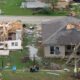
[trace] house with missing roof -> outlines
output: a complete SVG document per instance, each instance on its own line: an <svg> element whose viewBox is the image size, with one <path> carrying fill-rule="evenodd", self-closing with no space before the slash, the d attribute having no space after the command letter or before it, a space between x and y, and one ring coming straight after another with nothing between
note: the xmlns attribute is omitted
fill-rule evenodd
<svg viewBox="0 0 80 80"><path fill-rule="evenodd" d="M58 18L54 18L52 21L44 22L42 24L42 36L43 42L42 40L44 47L44 57L52 57L61 58L65 58L69 57L72 53L76 45L78 45L80 42L80 19L79 19L72 17L56 17ZM80 53L80 47L79 46L76 53L79 57Z"/></svg>
<svg viewBox="0 0 80 80"><path fill-rule="evenodd" d="M11 22L1 22L0 25L0 55L9 55L9 51L15 50L19 50L22 49L22 38L23 30L23 26L21 22L19 21L15 21Z"/></svg>

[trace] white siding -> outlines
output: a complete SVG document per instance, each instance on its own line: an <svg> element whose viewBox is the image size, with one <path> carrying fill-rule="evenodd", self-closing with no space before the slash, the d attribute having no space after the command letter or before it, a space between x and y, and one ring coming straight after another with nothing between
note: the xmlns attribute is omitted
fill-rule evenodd
<svg viewBox="0 0 80 80"><path fill-rule="evenodd" d="M22 30L16 30L16 40L18 40L22 38Z"/></svg>
<svg viewBox="0 0 80 80"><path fill-rule="evenodd" d="M10 41L5 41L4 44L7 44L7 48L5 45L4 49L16 49L14 50L18 49L22 49L21 43L23 42L20 40L12 40Z"/></svg>
<svg viewBox="0 0 80 80"><path fill-rule="evenodd" d="M9 50L0 50L0 55L4 56L9 55Z"/></svg>

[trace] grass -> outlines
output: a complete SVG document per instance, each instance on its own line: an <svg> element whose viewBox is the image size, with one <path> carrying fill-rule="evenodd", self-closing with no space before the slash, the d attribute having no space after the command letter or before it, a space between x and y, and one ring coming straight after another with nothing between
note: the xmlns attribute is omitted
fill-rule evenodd
<svg viewBox="0 0 80 80"><path fill-rule="evenodd" d="M31 62L30 60L25 63L22 62L22 57L23 57L27 56L28 52L29 51L25 49L22 51L14 51L10 52L10 55L9 56L5 56L0 58L0 68L2 65L2 59L4 62L4 66L7 66L8 62L10 65L9 69L10 68L12 67L10 66L16 65L17 69L19 69L20 67L20 69L24 67L25 68L32 64L32 60Z"/></svg>
<svg viewBox="0 0 80 80"><path fill-rule="evenodd" d="M44 71L35 73L25 72L20 71L15 73L13 73L10 71L4 71L3 70L2 75L3 80L75 80L71 78L73 77L69 76L72 74L67 72L60 73L60 75L59 76L51 74L49 74L45 72Z"/></svg>
<svg viewBox="0 0 80 80"><path fill-rule="evenodd" d="M10 68L9 66L10 70L12 66L15 65L16 65L17 69L20 69L28 67L32 65L34 63L30 60L29 60L25 63L22 62L22 58L26 56L28 56L29 50L28 52L28 48L24 47L27 45L31 42L31 38L29 38L25 36L23 39L23 50L10 51L10 55L8 56L1 56L0 59L0 68L2 65L2 59L3 61L4 66L7 66L8 63L10 63Z"/></svg>
<svg viewBox="0 0 80 80"><path fill-rule="evenodd" d="M2 11L2 15L22 15L26 16L26 15L30 16L33 15L33 11L30 9L24 8L20 8L21 3L25 0L1 0L0 3L0 8ZM54 11L56 12L52 12L51 14L40 14L38 13L33 16L39 15L37 16L46 16L44 15L53 16L60 16L67 15L67 11Z"/></svg>
<svg viewBox="0 0 80 80"><path fill-rule="evenodd" d="M0 8L3 12L4 15L31 15L32 14L32 10L28 9L22 9L20 8L21 2L24 0L3 0L6 2L4 3L0 3Z"/></svg>

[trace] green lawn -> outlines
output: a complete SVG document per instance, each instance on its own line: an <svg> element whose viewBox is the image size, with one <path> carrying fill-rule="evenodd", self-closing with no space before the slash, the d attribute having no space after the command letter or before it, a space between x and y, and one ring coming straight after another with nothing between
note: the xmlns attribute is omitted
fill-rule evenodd
<svg viewBox="0 0 80 80"><path fill-rule="evenodd" d="M61 73L57 73L61 75L48 74L47 72L42 72L32 73L25 71L27 72L18 71L15 73L10 72L12 71L4 71L3 70L2 75L3 80L75 80L71 77L71 73L65 72Z"/></svg>
<svg viewBox="0 0 80 80"><path fill-rule="evenodd" d="M20 6L22 1L25 1L23 0L3 0L3 4L1 0L0 2L0 8L3 12L4 15L31 15L32 13L33 12L29 9L21 9Z"/></svg>
<svg viewBox="0 0 80 80"><path fill-rule="evenodd" d="M27 8L24 9L20 8L21 2L25 0L0 0L0 8L2 11L2 15L22 15L27 16L25 15L31 16L33 12L31 9L27 9ZM60 16L67 15L67 11L56 11L54 12L50 13L52 14L43 14L39 13L41 14L38 13L33 16L39 15L38 16L40 15L43 16L47 15L50 16Z"/></svg>

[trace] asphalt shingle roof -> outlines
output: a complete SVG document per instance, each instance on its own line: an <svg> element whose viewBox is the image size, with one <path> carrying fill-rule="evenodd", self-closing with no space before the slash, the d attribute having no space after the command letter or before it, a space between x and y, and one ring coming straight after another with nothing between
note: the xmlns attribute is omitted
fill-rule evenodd
<svg viewBox="0 0 80 80"><path fill-rule="evenodd" d="M61 45L66 44L64 45L72 44L76 44L80 42L80 31L75 30L77 29L70 30L66 30L66 25L70 23L72 23L76 24L80 23L80 19L79 19L72 17L61 17L63 18L59 19L58 18L52 21L46 22L42 24L42 31L43 43L46 44L51 44L49 45L54 44L56 45L57 44Z"/></svg>

